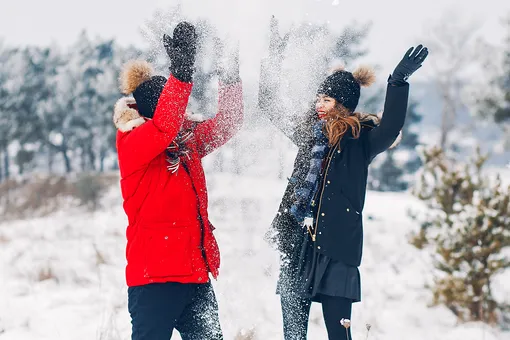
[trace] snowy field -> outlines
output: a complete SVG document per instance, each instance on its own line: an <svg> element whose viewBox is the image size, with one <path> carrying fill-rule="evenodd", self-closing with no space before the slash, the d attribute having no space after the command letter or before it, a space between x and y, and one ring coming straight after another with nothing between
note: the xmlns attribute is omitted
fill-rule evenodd
<svg viewBox="0 0 510 340"><path fill-rule="evenodd" d="M75 209L56 213L48 217L0 224L0 340L40 339L107 340L129 339L130 322L127 310L127 289L124 282L124 256L126 219L122 208L119 189L116 185L104 197L100 211L90 213ZM407 243L408 233L419 226L407 217L407 209L422 210L422 204L407 194L368 192L365 211L365 249L362 267L362 302L354 305L352 323L354 340L367 338L366 324L372 325L367 339L376 340L412 339L417 340L509 340L510 333L479 324L457 325L454 315L444 307L428 308L432 294L423 286L433 278L430 258ZM216 234L222 253L222 265L219 280L214 283L220 307L220 317L226 339L250 339L239 336L252 330L257 340L282 339L282 327L278 297L274 294L278 267L278 257L262 238L276 210L286 183L253 177L238 177L228 174L208 174L208 185L210 192L210 218L216 228ZM327 339L322 319L320 305L314 304L310 315L309 339ZM510 300L510 287L503 288L503 281L510 282L508 272L505 277L500 276L494 286L498 298Z"/></svg>

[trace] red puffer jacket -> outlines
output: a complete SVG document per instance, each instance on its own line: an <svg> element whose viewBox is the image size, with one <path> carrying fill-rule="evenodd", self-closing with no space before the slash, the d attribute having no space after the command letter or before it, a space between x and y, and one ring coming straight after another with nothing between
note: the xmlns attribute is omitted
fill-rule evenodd
<svg viewBox="0 0 510 340"><path fill-rule="evenodd" d="M131 105L135 101L131 98L122 98L115 106L114 120L117 127L117 147L121 178L121 188L124 201L123 206L128 218L126 255L127 259L126 274L127 286L135 286L158 282L201 283L209 280L208 271L217 278L220 262L219 248L213 235L213 228L208 219L208 201L206 183L201 158L227 142L241 128L243 116L242 89L241 82L223 87L220 83L218 113L214 118L198 124L194 130L193 138L185 142L191 157L181 157L181 165L176 173L168 171L166 149L177 136L180 130L190 124L184 117L192 87L191 83L182 83L171 75L161 94L152 120L143 119Z"/></svg>

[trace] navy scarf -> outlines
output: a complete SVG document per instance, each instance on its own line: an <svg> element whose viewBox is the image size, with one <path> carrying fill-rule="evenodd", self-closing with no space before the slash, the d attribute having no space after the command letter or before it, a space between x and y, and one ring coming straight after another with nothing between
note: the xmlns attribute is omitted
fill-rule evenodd
<svg viewBox="0 0 510 340"><path fill-rule="evenodd" d="M323 134L324 121L320 120L313 125L313 138L314 142L310 162L310 166L307 174L305 180L295 187L294 192L295 201L293 203L290 209L291 214L295 217L298 222L302 223L306 217L312 217L311 202L315 194L318 189L318 185L322 168L322 163L326 155L328 148L328 138Z"/></svg>

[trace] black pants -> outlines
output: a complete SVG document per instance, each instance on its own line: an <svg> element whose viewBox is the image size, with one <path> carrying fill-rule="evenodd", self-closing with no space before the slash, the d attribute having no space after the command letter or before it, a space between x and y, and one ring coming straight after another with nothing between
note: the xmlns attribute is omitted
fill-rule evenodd
<svg viewBox="0 0 510 340"><path fill-rule="evenodd" d="M286 293L281 295L281 303L283 318L284 340L306 340L309 316L311 304L312 300L303 298L297 294L293 293ZM350 328L346 330L340 323L341 318L351 320L352 300L340 297L321 295L320 298L322 305L323 315L328 335L328 340L352 340Z"/></svg>
<svg viewBox="0 0 510 340"><path fill-rule="evenodd" d="M186 284L170 282L131 287L128 288L128 309L131 316L132 328L132 340L169 340L174 328L179 332L183 340L223 340L218 314L218 306L211 283L201 284Z"/></svg>

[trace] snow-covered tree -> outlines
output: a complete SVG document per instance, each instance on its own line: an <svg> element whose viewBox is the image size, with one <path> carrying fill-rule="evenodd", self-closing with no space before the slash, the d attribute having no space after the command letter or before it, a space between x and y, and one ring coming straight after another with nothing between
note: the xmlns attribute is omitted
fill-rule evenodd
<svg viewBox="0 0 510 340"><path fill-rule="evenodd" d="M491 178L482 170L488 155L482 155L479 150L469 163L463 164L448 158L440 148L434 148L425 152L423 173L419 182L414 191L416 196L427 203L429 210L424 217L420 217L421 229L412 235L411 243L420 249L430 250L438 274L432 287L435 304L444 304L462 321L482 321L495 324L510 312L510 305L504 301L497 301L493 294L491 285L495 277L510 267L508 252L510 248L510 187L504 185L499 177Z"/></svg>
<svg viewBox="0 0 510 340"><path fill-rule="evenodd" d="M489 82L488 86L484 86L489 90L484 92L482 97L478 98L479 110L480 117L490 118L505 132L506 149L510 149L510 15L505 23L507 32L501 65L496 66L497 72L493 79Z"/></svg>
<svg viewBox="0 0 510 340"><path fill-rule="evenodd" d="M116 46L113 40L91 39L83 32L63 57L63 61L56 67L56 76L52 78L53 97L46 102L45 135L48 144L62 155L66 172L81 170L89 171L104 170L106 158L115 154L115 130L111 121L113 106L116 100L121 96L118 86L118 77L121 66L126 60L133 57L139 52L131 48L125 49ZM114 162L109 166L115 166Z"/></svg>
<svg viewBox="0 0 510 340"><path fill-rule="evenodd" d="M441 100L440 140L438 141L441 147L447 149L454 149L458 147L450 137L452 133L459 125L458 119L461 112L466 109L466 100L465 89L473 77L470 72L475 60L477 31L479 26L475 21L467 20L452 10L445 12L431 28L425 42L429 49L434 52L434 58L430 58L430 68L433 73L433 79Z"/></svg>
<svg viewBox="0 0 510 340"><path fill-rule="evenodd" d="M6 84L7 95L2 105L6 108L3 113L9 117L10 123L7 128L5 137L9 144L16 143L20 154L16 156L20 172L24 171L24 163L30 159L29 155L34 151L39 151L44 145L44 124L45 102L53 95L50 80L55 72L55 64L58 60L58 55L50 48L28 47L13 53L9 63L3 65L7 70L10 76Z"/></svg>
<svg viewBox="0 0 510 340"><path fill-rule="evenodd" d="M10 160L8 150L9 145L13 142L14 129L15 125L15 117L12 113L12 103L11 98L14 94L10 88L9 79L13 76L11 70L8 66L12 64L14 58L20 54L19 51L10 48L0 43L0 99L0 155L2 156L0 159L0 182L5 178L9 177Z"/></svg>

